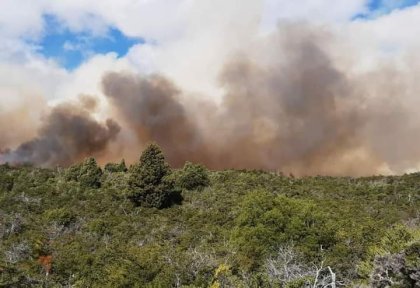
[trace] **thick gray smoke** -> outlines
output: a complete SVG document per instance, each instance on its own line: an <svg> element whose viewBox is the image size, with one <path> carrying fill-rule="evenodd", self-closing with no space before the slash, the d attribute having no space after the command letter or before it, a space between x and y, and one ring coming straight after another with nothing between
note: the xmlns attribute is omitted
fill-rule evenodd
<svg viewBox="0 0 420 288"><path fill-rule="evenodd" d="M127 74L110 73L103 78L104 93L109 99L112 105L116 107L120 115L131 127L141 141L146 142L155 141L161 145L171 163L176 166L182 165L186 159L197 160L194 155L201 152L201 136L196 127L194 121L188 114L182 104L178 102L177 95L180 93L171 82L159 76L152 76L147 78L143 78Z"/></svg>
<svg viewBox="0 0 420 288"><path fill-rule="evenodd" d="M43 165L68 164L90 154L107 153L108 144L115 139L119 147L126 145L124 150L136 151L140 153L145 144L153 141L162 146L170 163L175 166L180 166L186 161L200 162L213 169L240 168L277 170L298 175L364 175L382 173L400 173L417 166L420 161L420 150L417 146L420 133L420 123L413 94L420 89L418 81L410 81L414 68L403 73L390 62L368 72L353 73L355 67L336 57L346 52L336 50L334 35L321 29L297 24L287 25L237 54L230 57L220 75L219 83L224 94L220 104L198 100L161 75L144 76L112 72L104 75L102 83L103 92L111 108L112 117L124 125L124 132L135 136L137 141L128 143L121 137L117 137L118 127L112 120L103 126L84 113L76 112L70 107L60 107L53 111L35 139L22 145L16 150L3 156L3 160L28 161ZM137 161L123 152L121 157L126 157L128 161Z"/></svg>
<svg viewBox="0 0 420 288"><path fill-rule="evenodd" d="M221 82L226 92L222 106L222 112L217 119L223 135L219 139L225 139L219 144L224 154L220 157L229 166L249 168L278 169L300 175L305 174L352 174L365 173L365 169L372 171L372 165L377 165L372 157L365 157L363 165L353 155L360 149L364 149L362 132L368 113L361 108L364 95L354 95L353 83L335 66L326 49L330 36L324 32L297 25L281 30L270 42L271 55L267 53L268 60L265 65L263 60L257 62L253 58L242 56L230 62L221 77Z"/></svg>
<svg viewBox="0 0 420 288"><path fill-rule="evenodd" d="M0 156L1 162L18 163L30 163L41 166L68 165L80 160L91 155L97 155L105 150L109 142L116 137L120 129L117 123L110 119L104 124L100 124L91 117L88 112L74 105L68 104L55 107L44 121L40 129L36 138L22 144L15 150L6 153Z"/></svg>
<svg viewBox="0 0 420 288"><path fill-rule="evenodd" d="M178 95L182 93L172 84L158 75L144 78L132 75L111 73L103 78L104 93L137 134L142 143L154 141L163 146L172 164L178 165L187 160L195 160L217 169L226 168L277 169L298 174L357 174L374 173L379 164L373 157L367 156L362 159L365 163L361 164L354 156L364 145L361 132L368 115L360 106L363 95L354 95L352 84L334 65L323 47L326 35L317 31L304 29L300 26L293 26L278 33L287 33L288 37L270 39L270 49L275 52L266 64L247 55L238 56L227 63L219 81L225 92L221 107L209 105L198 106L180 101ZM199 116L207 118L198 121L201 125L195 124Z"/></svg>

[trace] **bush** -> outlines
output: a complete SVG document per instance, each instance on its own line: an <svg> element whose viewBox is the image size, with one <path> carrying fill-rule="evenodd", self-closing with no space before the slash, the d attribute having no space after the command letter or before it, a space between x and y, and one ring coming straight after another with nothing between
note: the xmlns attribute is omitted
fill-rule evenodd
<svg viewBox="0 0 420 288"><path fill-rule="evenodd" d="M66 181L75 181L79 182L82 188L100 188L101 184L101 180L102 172L101 168L97 164L95 158L87 158L83 163L74 165L68 168L66 172Z"/></svg>
<svg viewBox="0 0 420 288"><path fill-rule="evenodd" d="M0 174L0 191L5 191L7 192L12 190L14 183L13 178L10 176L6 174Z"/></svg>
<svg viewBox="0 0 420 288"><path fill-rule="evenodd" d="M14 183L13 177L9 175L9 173L11 169L8 163L0 165L0 191L11 191L13 187Z"/></svg>
<svg viewBox="0 0 420 288"><path fill-rule="evenodd" d="M112 173L123 172L127 172L127 169L124 158L119 164L115 163L109 163L105 165L104 170L107 172Z"/></svg>
<svg viewBox="0 0 420 288"><path fill-rule="evenodd" d="M210 182L207 170L204 166L198 164L194 164L190 162L186 162L186 163L182 171L181 170L177 179L177 186L184 189L191 190L197 189L199 190L205 187L209 186Z"/></svg>
<svg viewBox="0 0 420 288"><path fill-rule="evenodd" d="M413 284L418 285L414 287L416 287L420 286L420 241L416 242L415 242L408 247L405 251L405 273L409 281Z"/></svg>
<svg viewBox="0 0 420 288"><path fill-rule="evenodd" d="M70 211L68 209L62 208L58 208L56 209L48 210L43 214L45 215L45 219L49 222L54 222L60 225L67 227L71 225L76 219L75 215Z"/></svg>

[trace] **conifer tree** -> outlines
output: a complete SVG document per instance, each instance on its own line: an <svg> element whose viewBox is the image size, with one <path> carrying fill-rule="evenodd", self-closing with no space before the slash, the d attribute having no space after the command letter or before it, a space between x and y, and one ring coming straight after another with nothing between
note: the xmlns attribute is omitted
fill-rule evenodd
<svg viewBox="0 0 420 288"><path fill-rule="evenodd" d="M174 191L174 185L172 180L167 177L171 174L171 170L169 166L166 162L163 154L159 146L155 144L151 144L145 149L140 158L140 162L132 167L130 173L129 183L131 190L129 197L132 201L138 205L148 207L163 208L169 205L172 192Z"/></svg>

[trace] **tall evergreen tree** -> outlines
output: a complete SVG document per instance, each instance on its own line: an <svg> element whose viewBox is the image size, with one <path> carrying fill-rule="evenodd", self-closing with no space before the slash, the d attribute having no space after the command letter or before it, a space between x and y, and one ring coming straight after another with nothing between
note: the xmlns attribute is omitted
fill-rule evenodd
<svg viewBox="0 0 420 288"><path fill-rule="evenodd" d="M159 146L155 144L151 144L145 149L140 158L140 162L132 167L130 173L129 183L131 190L129 197L132 201L138 205L148 207L163 208L169 205L172 192L174 191L174 182L167 177L171 174L171 170L169 166L166 162L163 154Z"/></svg>

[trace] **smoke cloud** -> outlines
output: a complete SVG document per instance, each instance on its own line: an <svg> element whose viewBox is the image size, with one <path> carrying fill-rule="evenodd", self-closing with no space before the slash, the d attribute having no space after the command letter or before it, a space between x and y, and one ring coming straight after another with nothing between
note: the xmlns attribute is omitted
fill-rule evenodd
<svg viewBox="0 0 420 288"><path fill-rule="evenodd" d="M368 82L375 77L390 77L384 71L352 78L337 67L327 49L332 41L330 33L303 25L292 25L283 28L276 34L250 52L234 56L226 65L220 77L220 84L225 92L221 105L198 105L195 101L162 76L143 77L121 73L110 73L103 78L103 90L112 105L134 131L142 144L154 141L163 147L171 163L178 166L188 160L200 162L214 169L237 168L281 170L299 175L328 174L338 175L364 175L372 173L387 173L388 169L396 164L386 158L394 151L383 146L381 152L376 149L385 139L375 139L376 135L386 135L386 128L392 123L402 129L407 121L403 120L406 112L400 105L386 106L384 94L378 99L372 97L385 92L382 87L378 87L378 81ZM369 95L369 89L360 83L366 81L377 90L374 95ZM386 139L388 146L392 146L396 139ZM389 117L385 123L380 122L385 114Z"/></svg>
<svg viewBox="0 0 420 288"><path fill-rule="evenodd" d="M110 73L103 77L103 85L104 93L109 99L112 105L116 108L117 112L133 130L141 142L145 143L155 141L161 145L167 155L169 161L176 166L182 165L188 159L195 160L195 154L201 154L201 136L197 129L194 121L177 98L180 92L169 80L157 75L145 78L127 74Z"/></svg>
<svg viewBox="0 0 420 288"><path fill-rule="evenodd" d="M347 58L335 34L322 28L299 24L279 26L278 31L261 39L229 58L220 74L219 87L224 92L220 103L198 99L188 91L183 91L163 75L138 75L127 72L110 72L103 76L102 90L110 109L107 113L120 124L125 132L134 136L137 141L125 144L118 125L111 119L102 124L93 119L87 110L64 104L53 109L41 127L36 138L1 156L1 161L30 162L45 166L60 164L67 165L89 155L106 154L111 144L116 142L126 150L140 152L146 144L153 141L161 145L170 163L178 168L186 161L200 162L213 169L239 168L277 170L298 175L365 175L383 173L401 173L416 167L420 161L420 150L417 146L420 135L420 120L415 108L419 101L413 96L420 88L416 81L412 81L414 69L400 70L393 62L387 62L375 69L363 72ZM95 105L85 99L85 106ZM128 157L127 161L137 161L132 157ZM127 157L122 151L120 157Z"/></svg>
<svg viewBox="0 0 420 288"><path fill-rule="evenodd" d="M1 162L18 163L29 163L45 167L57 165L62 165L67 166L88 156L95 155L100 155L106 148L109 142L115 139L120 129L119 125L110 118L103 124L99 123L90 116L88 111L77 105L68 103L54 107L43 121L36 137L35 138L20 145L17 149L7 152L0 156ZM87 98L81 98L87 101L89 105L93 105L93 102Z"/></svg>

